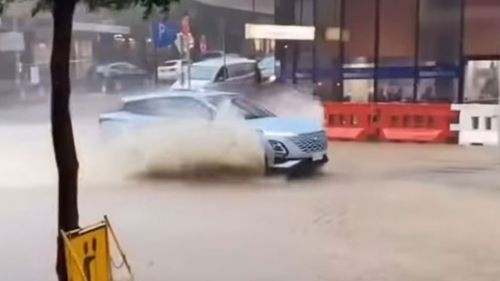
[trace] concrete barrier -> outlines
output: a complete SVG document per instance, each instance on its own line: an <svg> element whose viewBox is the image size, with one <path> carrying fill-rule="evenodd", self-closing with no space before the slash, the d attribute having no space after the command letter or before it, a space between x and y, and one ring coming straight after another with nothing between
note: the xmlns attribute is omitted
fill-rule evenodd
<svg viewBox="0 0 500 281"><path fill-rule="evenodd" d="M459 140L459 145L474 145L497 146L499 145L499 116L500 110L499 105L479 104L452 104L452 110L460 111L459 124L450 124L450 130L458 132Z"/></svg>

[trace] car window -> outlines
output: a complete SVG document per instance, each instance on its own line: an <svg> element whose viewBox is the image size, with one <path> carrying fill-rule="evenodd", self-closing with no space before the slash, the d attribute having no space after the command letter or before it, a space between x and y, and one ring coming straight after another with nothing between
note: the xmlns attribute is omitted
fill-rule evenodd
<svg viewBox="0 0 500 281"><path fill-rule="evenodd" d="M108 68L111 70L116 71L121 71L125 69L123 66L124 65L112 65Z"/></svg>
<svg viewBox="0 0 500 281"><path fill-rule="evenodd" d="M175 66L177 63L178 62L170 61L169 62L165 62L161 65L170 67L172 66Z"/></svg>
<svg viewBox="0 0 500 281"><path fill-rule="evenodd" d="M111 69L117 71L125 71L129 70L130 67L128 65L124 64L113 64L115 65L111 65Z"/></svg>
<svg viewBox="0 0 500 281"><path fill-rule="evenodd" d="M263 59L259 62L259 68L264 69L274 68L275 66L275 61L274 57L267 57Z"/></svg>
<svg viewBox="0 0 500 281"><path fill-rule="evenodd" d="M115 71L128 72L135 72L140 71L140 68L132 64L128 63L117 63L110 65L110 68Z"/></svg>
<svg viewBox="0 0 500 281"><path fill-rule="evenodd" d="M234 77L240 76L240 73L238 65L234 64L227 66L228 72L229 77L233 78Z"/></svg>
<svg viewBox="0 0 500 281"><path fill-rule="evenodd" d="M218 58L223 56L223 53L219 52L208 52L202 55L202 59L207 59Z"/></svg>
<svg viewBox="0 0 500 281"><path fill-rule="evenodd" d="M248 120L249 119L255 119L276 116L269 111L265 109L260 107L252 102L244 98L240 97L236 97L229 95L218 95L216 96L208 97L207 101L215 107L218 108L226 102L230 101L234 108L238 110L241 116Z"/></svg>
<svg viewBox="0 0 500 281"><path fill-rule="evenodd" d="M275 116L274 114L267 110L260 107L246 99L239 97L232 99L232 103L241 113L244 118L248 120L251 119L256 119L270 117Z"/></svg>
<svg viewBox="0 0 500 281"><path fill-rule="evenodd" d="M125 64L125 68L129 70L130 71L140 71L140 68L135 65L131 64Z"/></svg>
<svg viewBox="0 0 500 281"><path fill-rule="evenodd" d="M248 63L244 65L244 67L246 74L250 74L254 73L257 67L256 63Z"/></svg>
<svg viewBox="0 0 500 281"><path fill-rule="evenodd" d="M221 67L215 78L215 82L225 81L229 76L227 67Z"/></svg>
<svg viewBox="0 0 500 281"><path fill-rule="evenodd" d="M213 81L214 77L216 76L217 72L219 69L219 67L203 65L192 65L191 68L191 79L196 80L206 80Z"/></svg>
<svg viewBox="0 0 500 281"><path fill-rule="evenodd" d="M229 71L229 75L231 78L235 77L239 77L251 74L252 73L255 71L253 63L240 63L236 64L233 64L228 66Z"/></svg>
<svg viewBox="0 0 500 281"><path fill-rule="evenodd" d="M193 98L187 97L170 97L166 98L154 98L129 102L125 104L123 110L129 112L136 114L144 115L168 117L179 118L197 118L210 119L212 115L210 108L209 108L201 102Z"/></svg>

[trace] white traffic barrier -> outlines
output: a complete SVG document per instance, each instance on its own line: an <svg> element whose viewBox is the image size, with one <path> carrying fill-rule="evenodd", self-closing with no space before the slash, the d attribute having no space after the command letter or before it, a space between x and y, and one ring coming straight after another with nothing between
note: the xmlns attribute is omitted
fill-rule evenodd
<svg viewBox="0 0 500 281"><path fill-rule="evenodd" d="M459 145L474 145L497 146L499 145L499 125L498 118L500 110L499 109L499 105L479 104L452 104L452 110L459 111L460 116L459 123L450 125L450 130L458 132L459 140Z"/></svg>

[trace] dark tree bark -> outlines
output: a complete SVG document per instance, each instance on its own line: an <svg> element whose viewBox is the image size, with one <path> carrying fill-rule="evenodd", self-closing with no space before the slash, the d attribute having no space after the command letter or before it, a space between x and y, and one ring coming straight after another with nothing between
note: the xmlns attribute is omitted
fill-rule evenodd
<svg viewBox="0 0 500 281"><path fill-rule="evenodd" d="M76 0L53 0L53 41L51 63L50 67L51 71L52 94L51 103L51 119L53 144L58 173L58 235L57 262L56 269L58 277L60 281L67 281L67 276L64 253L64 246L62 238L59 230L68 231L79 228L79 219L77 202L78 164L69 106L71 89L69 59L70 61L73 16L76 4Z"/></svg>

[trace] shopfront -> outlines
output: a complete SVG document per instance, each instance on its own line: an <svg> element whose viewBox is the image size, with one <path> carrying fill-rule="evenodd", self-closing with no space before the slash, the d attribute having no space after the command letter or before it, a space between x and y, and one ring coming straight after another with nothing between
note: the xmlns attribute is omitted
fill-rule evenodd
<svg viewBox="0 0 500 281"><path fill-rule="evenodd" d="M493 0L295 0L275 0L275 24L315 26L316 37L310 41L277 41L276 46L276 57L281 63L281 78L292 83L313 85L316 93L326 100L360 102L453 102L490 101L498 98L500 41L500 1ZM332 29L341 32L336 38L329 38L327 31Z"/></svg>

